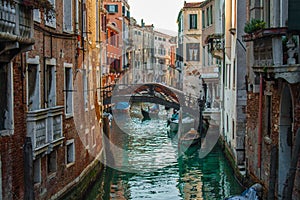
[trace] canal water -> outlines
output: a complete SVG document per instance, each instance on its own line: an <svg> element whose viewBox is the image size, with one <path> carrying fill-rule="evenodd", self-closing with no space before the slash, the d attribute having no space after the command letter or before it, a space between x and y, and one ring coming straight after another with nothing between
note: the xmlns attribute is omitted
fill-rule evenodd
<svg viewBox="0 0 300 200"><path fill-rule="evenodd" d="M176 137L171 139L167 132L166 113L160 114L158 118L142 122L138 113L128 116L122 116L122 119L112 124L112 129L110 137L110 149L108 166L105 167L101 175L92 187L85 199L92 200L94 199L103 200L113 199L118 200L141 200L145 199L160 200L216 200L223 199L231 195L239 194L244 190L239 184L235 178L232 170L226 160L220 146L216 145L210 153L204 158L199 159L198 148L191 149L183 154L178 155L178 145Z"/></svg>

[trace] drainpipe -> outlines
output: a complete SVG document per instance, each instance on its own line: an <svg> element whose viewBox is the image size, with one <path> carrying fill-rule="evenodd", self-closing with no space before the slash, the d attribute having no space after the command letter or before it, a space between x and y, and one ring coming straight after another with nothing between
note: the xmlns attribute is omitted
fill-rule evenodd
<svg viewBox="0 0 300 200"><path fill-rule="evenodd" d="M81 37L80 39L79 28L79 0L76 0L75 3L75 32L77 36L77 49L75 58L78 58L79 56L80 45L80 41ZM77 65L79 64L77 64L76 67L78 67Z"/></svg>
<svg viewBox="0 0 300 200"><path fill-rule="evenodd" d="M79 2L78 1L80 0L76 0L75 3L75 31L77 35L79 32Z"/></svg>
<svg viewBox="0 0 300 200"><path fill-rule="evenodd" d="M263 91L263 77L261 73L260 75L260 82L259 99L259 121L258 138L258 150L257 154L258 158L258 163L259 175L260 177L261 171L261 159L262 143L262 109Z"/></svg>

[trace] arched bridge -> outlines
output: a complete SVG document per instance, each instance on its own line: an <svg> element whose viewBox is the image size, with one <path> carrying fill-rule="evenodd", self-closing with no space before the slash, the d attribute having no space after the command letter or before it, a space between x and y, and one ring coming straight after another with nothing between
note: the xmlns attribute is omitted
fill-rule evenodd
<svg viewBox="0 0 300 200"><path fill-rule="evenodd" d="M117 84L112 86L108 86L102 89L103 95L103 101L104 105L110 105L110 104L123 101L132 103L137 102L149 102L159 104L171 108L179 109L181 107L188 112L192 112L199 113L199 109L197 101L198 98L190 95L185 95L184 92L174 88L158 83L146 83L144 84L135 84L127 85Z"/></svg>

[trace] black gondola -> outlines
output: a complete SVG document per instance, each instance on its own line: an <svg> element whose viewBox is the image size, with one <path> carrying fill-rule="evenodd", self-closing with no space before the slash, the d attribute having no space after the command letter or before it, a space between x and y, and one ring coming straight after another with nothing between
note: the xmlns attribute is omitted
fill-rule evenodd
<svg viewBox="0 0 300 200"><path fill-rule="evenodd" d="M149 113L150 112L148 112L142 108L141 107L141 112L143 116L142 123L144 121L151 120Z"/></svg>

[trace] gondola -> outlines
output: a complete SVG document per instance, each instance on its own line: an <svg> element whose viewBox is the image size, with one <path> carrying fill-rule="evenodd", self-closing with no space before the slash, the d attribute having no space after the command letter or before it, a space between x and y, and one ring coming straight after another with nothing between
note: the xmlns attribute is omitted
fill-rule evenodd
<svg viewBox="0 0 300 200"><path fill-rule="evenodd" d="M151 120L151 118L149 112L145 110L142 108L141 107L141 112L143 116L142 121L143 122L144 121Z"/></svg>

